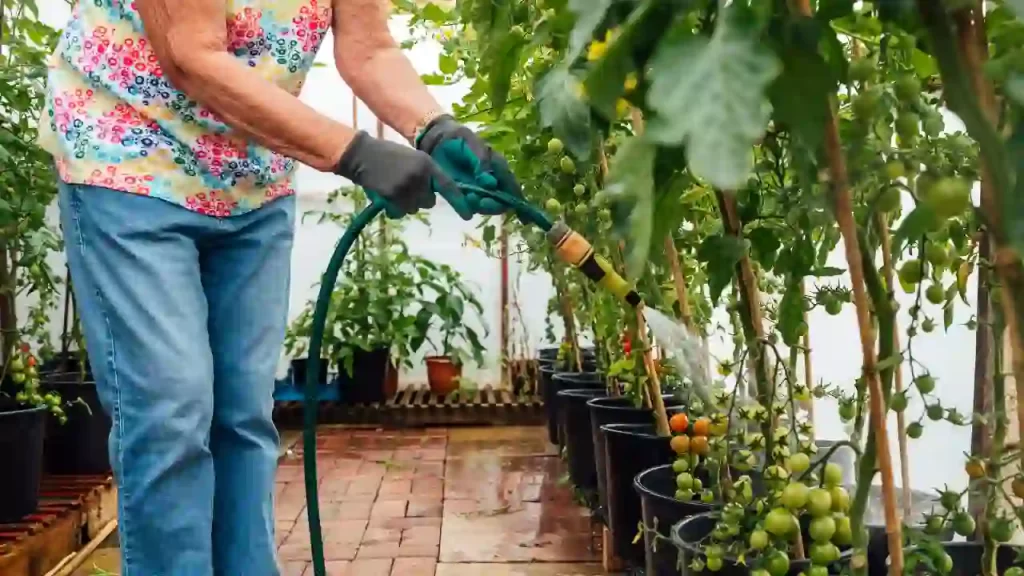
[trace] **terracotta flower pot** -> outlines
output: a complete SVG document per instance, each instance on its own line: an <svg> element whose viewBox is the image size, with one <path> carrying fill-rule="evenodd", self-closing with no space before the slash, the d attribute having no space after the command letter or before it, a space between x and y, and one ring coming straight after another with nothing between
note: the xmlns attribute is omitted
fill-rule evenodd
<svg viewBox="0 0 1024 576"><path fill-rule="evenodd" d="M440 395L446 395L450 394L459 388L459 383L458 379L462 373L462 366L453 362L449 357L438 357L434 356L425 358L427 368L429 385L432 393Z"/></svg>

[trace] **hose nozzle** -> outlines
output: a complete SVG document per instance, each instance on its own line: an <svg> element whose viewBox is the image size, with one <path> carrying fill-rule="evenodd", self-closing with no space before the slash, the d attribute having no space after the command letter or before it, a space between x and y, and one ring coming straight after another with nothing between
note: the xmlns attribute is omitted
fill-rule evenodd
<svg viewBox="0 0 1024 576"><path fill-rule="evenodd" d="M642 301L639 295L623 277L617 273L608 261L595 253L591 244L582 236L570 228L562 221L557 221L547 232L547 238L555 248L556 254L560 260L575 267L591 280L635 308L641 305Z"/></svg>

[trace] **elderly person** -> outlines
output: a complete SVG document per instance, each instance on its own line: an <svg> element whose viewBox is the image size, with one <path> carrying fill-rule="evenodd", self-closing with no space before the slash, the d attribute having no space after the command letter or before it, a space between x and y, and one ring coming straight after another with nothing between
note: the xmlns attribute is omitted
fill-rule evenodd
<svg viewBox="0 0 1024 576"><path fill-rule="evenodd" d="M79 0L49 66L47 113L41 123L41 143L53 154L60 180L59 202L69 267L85 331L88 353L102 400L113 421L109 448L119 491L119 523L123 576L277 576L274 541L273 495L278 436L271 418L273 382L286 325L295 208L293 174L296 161L343 176L385 201L392 218L433 206L439 192L463 218L500 211L487 199L460 193L457 181L518 194L506 162L471 132L442 111L389 33L387 9L381 0ZM337 72L378 117L406 137L412 146L376 139L314 111L297 97L327 31L333 31Z"/></svg>

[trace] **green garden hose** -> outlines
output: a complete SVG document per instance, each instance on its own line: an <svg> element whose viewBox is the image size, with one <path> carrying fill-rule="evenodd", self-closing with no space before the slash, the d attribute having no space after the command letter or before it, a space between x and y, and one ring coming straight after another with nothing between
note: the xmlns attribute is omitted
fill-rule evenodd
<svg viewBox="0 0 1024 576"><path fill-rule="evenodd" d="M385 209L385 201L377 200L360 212L346 229L338 243L323 276L313 316L304 394L303 458L308 518L314 576L326 576L319 508L316 457L317 445L316 431L318 400L317 388L323 336L329 304L343 262L356 239L372 220ZM611 267L604 259L596 255L588 242L561 222L554 222L540 210L517 197L468 185L459 185L464 191L491 198L510 208L525 222L539 227L546 233L560 258L580 269L586 276L614 293L633 307L641 305L640 297Z"/></svg>

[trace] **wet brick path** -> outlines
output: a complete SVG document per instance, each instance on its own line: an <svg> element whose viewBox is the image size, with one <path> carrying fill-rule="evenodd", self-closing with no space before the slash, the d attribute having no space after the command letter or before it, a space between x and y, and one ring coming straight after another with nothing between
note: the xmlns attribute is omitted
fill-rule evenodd
<svg viewBox="0 0 1024 576"><path fill-rule="evenodd" d="M561 481L565 468L547 442L544 428L502 428L488 427L391 431L322 428L318 446L321 511L328 576L587 576L603 574L599 562L599 538L593 537L589 513L574 504L570 488ZM312 576L300 443L282 462L277 476L277 539L284 576Z"/></svg>

